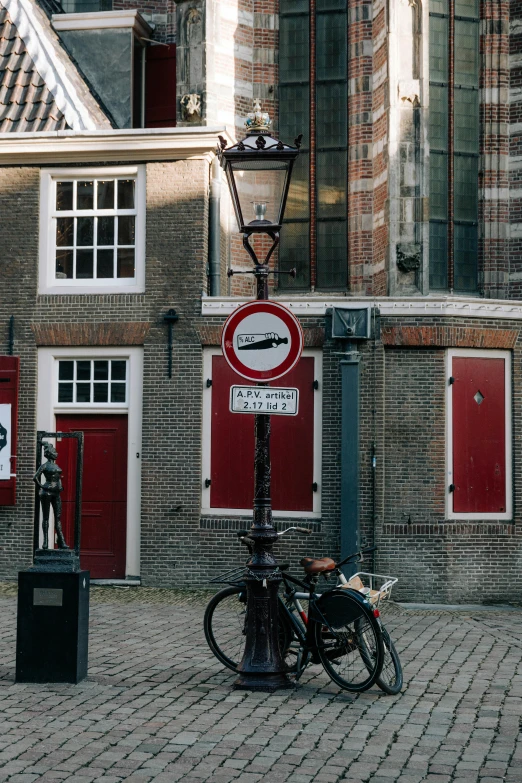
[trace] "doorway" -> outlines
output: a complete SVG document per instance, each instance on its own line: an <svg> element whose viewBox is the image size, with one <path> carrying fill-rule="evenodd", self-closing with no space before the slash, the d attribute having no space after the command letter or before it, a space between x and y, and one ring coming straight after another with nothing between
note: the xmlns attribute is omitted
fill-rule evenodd
<svg viewBox="0 0 522 783"><path fill-rule="evenodd" d="M89 570L93 579L125 579L126 554L127 500L128 416L123 414L57 414L56 419L56 432L83 431L85 440L82 492L82 510L80 560L82 569ZM76 444L71 440L65 439L58 442L59 461L63 471L63 529L68 546L72 545L74 534L74 479L76 468Z"/></svg>

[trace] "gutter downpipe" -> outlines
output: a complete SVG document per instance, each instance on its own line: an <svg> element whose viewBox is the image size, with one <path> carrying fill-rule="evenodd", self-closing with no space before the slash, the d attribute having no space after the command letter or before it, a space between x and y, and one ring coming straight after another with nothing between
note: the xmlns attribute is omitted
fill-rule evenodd
<svg viewBox="0 0 522 783"><path fill-rule="evenodd" d="M211 169L211 174L209 196L209 262L208 266L209 284L209 292L210 296L219 296L221 292L220 289L220 267L221 263L220 254L220 211L221 189L221 169L217 156L212 160Z"/></svg>
<svg viewBox="0 0 522 783"><path fill-rule="evenodd" d="M360 512L359 489L360 443L359 420L360 354L355 343L347 343L346 352L340 363L342 396L341 405L341 559L360 549ZM341 569L348 579L357 569L356 563L349 563Z"/></svg>

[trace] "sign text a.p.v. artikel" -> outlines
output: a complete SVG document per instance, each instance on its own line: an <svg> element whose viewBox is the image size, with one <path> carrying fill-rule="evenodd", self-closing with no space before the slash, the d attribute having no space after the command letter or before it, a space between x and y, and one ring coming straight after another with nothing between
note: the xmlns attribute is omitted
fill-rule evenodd
<svg viewBox="0 0 522 783"><path fill-rule="evenodd" d="M297 415L298 409L299 392L297 388L284 388L249 386L232 386L230 390L230 411L234 413L260 413L282 415Z"/></svg>

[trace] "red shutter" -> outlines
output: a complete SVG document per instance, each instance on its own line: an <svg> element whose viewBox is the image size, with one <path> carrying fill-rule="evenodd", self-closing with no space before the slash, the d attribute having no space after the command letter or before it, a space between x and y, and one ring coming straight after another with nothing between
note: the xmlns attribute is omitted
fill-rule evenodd
<svg viewBox="0 0 522 783"><path fill-rule="evenodd" d="M233 384L252 385L232 371L222 356L214 356L212 364L211 480L211 508L250 509L253 505L254 483L254 416L247 414L234 414L229 412L229 400L230 388ZM270 386L295 387L299 389L299 413L296 417L272 416L271 453L272 475L272 504L275 511L313 511L313 466L314 360L311 356L300 360L294 369Z"/></svg>
<svg viewBox="0 0 522 783"><path fill-rule="evenodd" d="M506 511L506 459L505 360L501 358L483 358L453 357L452 371L454 382L452 386L453 403L452 407L453 429L453 512L458 513L502 513Z"/></svg>
<svg viewBox="0 0 522 783"><path fill-rule="evenodd" d="M149 128L158 127L176 127L176 47L174 43L170 45L153 45L147 48L146 56L145 127Z"/></svg>
<svg viewBox="0 0 522 783"><path fill-rule="evenodd" d="M19 357L5 356L0 356L0 404L8 404L12 405L11 412L11 473L16 474L17 435L18 415L19 365L20 361ZM14 476L8 480L0 480L0 506L11 506L16 504L16 479Z"/></svg>

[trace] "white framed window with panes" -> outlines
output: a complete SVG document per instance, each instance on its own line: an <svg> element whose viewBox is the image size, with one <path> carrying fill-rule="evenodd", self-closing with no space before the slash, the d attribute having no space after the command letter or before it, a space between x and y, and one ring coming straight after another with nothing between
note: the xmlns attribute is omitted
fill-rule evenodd
<svg viewBox="0 0 522 783"><path fill-rule="evenodd" d="M57 374L56 383L57 395L56 404L60 406L107 408L115 408L127 407L129 398L128 387L129 374L128 369L128 360L124 358L85 358L72 359L64 357L56 360L55 369Z"/></svg>
<svg viewBox="0 0 522 783"><path fill-rule="evenodd" d="M145 291L145 166L140 166L88 169L79 168L42 170L40 193L40 242L39 293L136 293Z"/></svg>

